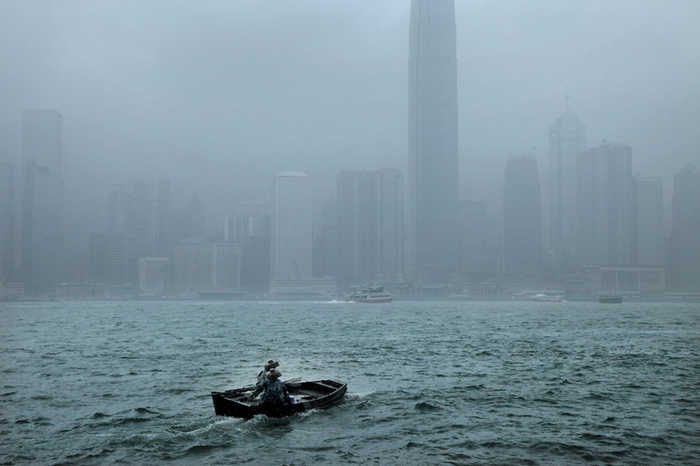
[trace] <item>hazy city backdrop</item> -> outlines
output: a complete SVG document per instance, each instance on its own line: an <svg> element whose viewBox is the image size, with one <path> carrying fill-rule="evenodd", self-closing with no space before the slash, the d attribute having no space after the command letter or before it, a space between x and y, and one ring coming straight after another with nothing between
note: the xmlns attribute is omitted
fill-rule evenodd
<svg viewBox="0 0 700 466"><path fill-rule="evenodd" d="M554 295L586 300L601 294L620 294L649 299L685 299L700 294L700 57L700 5L693 1L539 2L431 1L305 1L268 3L244 0L233 2L56 2L8 1L0 4L0 285L0 299L57 296L71 298L190 297L337 297L358 286L380 283L397 296L471 298Z"/></svg>

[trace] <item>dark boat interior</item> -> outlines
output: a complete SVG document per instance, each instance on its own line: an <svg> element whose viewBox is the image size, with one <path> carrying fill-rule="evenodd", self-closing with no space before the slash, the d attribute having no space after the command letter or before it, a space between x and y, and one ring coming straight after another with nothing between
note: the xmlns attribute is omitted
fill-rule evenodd
<svg viewBox="0 0 700 466"><path fill-rule="evenodd" d="M321 381L307 382L291 382L285 384L290 395L294 397L295 404L307 402L324 397L338 389L342 385L334 381L326 380ZM250 396L254 390L254 386L241 389L231 390L224 392L225 397L248 406L253 406L260 403L259 397L254 400L250 400Z"/></svg>

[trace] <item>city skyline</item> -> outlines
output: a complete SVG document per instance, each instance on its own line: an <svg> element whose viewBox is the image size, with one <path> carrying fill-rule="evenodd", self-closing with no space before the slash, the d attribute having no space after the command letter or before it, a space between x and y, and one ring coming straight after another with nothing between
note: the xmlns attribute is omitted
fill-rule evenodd
<svg viewBox="0 0 700 466"><path fill-rule="evenodd" d="M150 164L161 157L157 152L134 163L128 150L119 152L126 170L113 167L104 183L105 172L88 173L75 144L76 129L85 124L73 110L68 118L63 107L28 105L21 113L20 152L4 151L3 165L10 173L2 178L3 210L12 213L3 222L3 281L24 282L27 293L50 293L58 282L75 283L96 279L115 284L150 282L151 271L163 268L163 262L143 262L144 258L168 258L170 292L191 293L197 290L248 286L249 273L261 291L273 281L309 281L332 278L346 286L378 280L404 282L418 288L454 285L485 270L498 280L535 268L542 284L561 282L583 266L668 267L681 262L667 243L686 234L677 227L676 183L668 183L668 174L686 164L663 163L665 173L649 169L647 145L619 130L609 142L594 143L606 119L589 119L590 103L584 90L563 99L563 108L552 109L534 132L528 123L521 135L506 124L490 134L500 140L511 140L508 159L482 155L482 149L465 152L465 119L477 129L476 115L496 126L502 122L464 102L465 79L479 79L481 70L463 65L464 36L480 26L464 19L464 6L449 0L413 0L404 17L405 77L404 111L395 108L394 117L406 116L405 149L398 145L386 153L367 158L363 149L316 158L323 126L317 122L319 138L308 137L309 156L299 159L294 145L282 152L285 166L305 175L304 192L297 202L262 188L281 173L264 158L236 152L236 138L214 137L230 154L210 165L210 137L203 133L196 146L201 152L200 170L172 175L176 163ZM391 173L396 175L387 192L373 183L355 182L356 195L341 195L341 173ZM262 202L268 213L242 214L231 206L247 201ZM474 176L489 164L500 167L498 177L476 177L489 188L474 190ZM532 169L511 169L512 153L531 153ZM529 248L515 246L513 232L530 229ZM370 241L344 230L362 226L367 231L383 230ZM528 177L537 188L520 194L516 186ZM229 160L245 160L237 171L219 170ZM282 135L270 126L272 137L258 138L260 147ZM172 133L171 157L178 158L178 134ZM342 213L373 202L378 205L344 217ZM341 86L347 93L365 89L359 83ZM369 135L356 134L352 141L361 147ZM300 115L290 120L304 121L304 108L289 106ZM92 159L107 161L107 146ZM533 218L533 229L513 218ZM277 228L302 218L304 226ZM131 138L114 134L103 143ZM539 150L528 142L546 140ZM0 134L6 145L12 130ZM296 238L286 245L284 231ZM624 128L627 120L621 119L613 127ZM539 258L526 261L524 251ZM261 127L275 120L257 120ZM533 117L541 110L530 106ZM470 261L484 265L478 271ZM340 256L332 250L345 247ZM351 127L342 134L353 135Z"/></svg>

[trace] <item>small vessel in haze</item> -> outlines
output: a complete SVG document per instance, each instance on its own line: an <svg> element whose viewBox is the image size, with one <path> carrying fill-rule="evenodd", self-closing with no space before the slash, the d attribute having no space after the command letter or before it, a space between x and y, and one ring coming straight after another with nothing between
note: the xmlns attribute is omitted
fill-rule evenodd
<svg viewBox="0 0 700 466"><path fill-rule="evenodd" d="M623 297L620 295L603 295L599 296L599 303L614 304L618 304L623 302Z"/></svg>
<svg viewBox="0 0 700 466"><path fill-rule="evenodd" d="M372 286L365 289L361 289L354 292L348 297L349 301L360 303L389 303L393 301L392 295L384 291L383 286Z"/></svg>
<svg viewBox="0 0 700 466"><path fill-rule="evenodd" d="M552 295L544 293L538 293L530 297L530 301L541 302L564 302L563 296L559 295Z"/></svg>

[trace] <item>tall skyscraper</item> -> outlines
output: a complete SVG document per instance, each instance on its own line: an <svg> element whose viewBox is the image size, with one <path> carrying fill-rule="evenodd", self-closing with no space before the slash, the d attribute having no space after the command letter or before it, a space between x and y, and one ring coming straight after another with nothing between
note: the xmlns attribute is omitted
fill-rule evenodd
<svg viewBox="0 0 700 466"><path fill-rule="evenodd" d="M486 201L471 201L460 201L460 212L459 217L461 225L459 231L460 245L460 275L468 280L481 280L495 277L499 270L500 256L502 232L499 232L499 225L493 218L488 215Z"/></svg>
<svg viewBox="0 0 700 466"><path fill-rule="evenodd" d="M458 162L458 143L457 126L458 120L455 10L453 0L412 0L409 39L408 151L407 262L408 275L419 283L445 283L455 274L457 266L457 254Z"/></svg>
<svg viewBox="0 0 700 466"><path fill-rule="evenodd" d="M213 286L213 282L212 278L214 255L211 243L201 240L192 239L179 241L174 247L172 258L172 279L171 283L172 291L177 294L191 294L206 290L211 290Z"/></svg>
<svg viewBox="0 0 700 466"><path fill-rule="evenodd" d="M566 267L574 261L574 252L576 241L576 230L577 209L576 205L577 187L577 177L576 173L577 157L585 149L586 139L584 126L573 112L567 111L556 119L549 129L549 173L548 180L549 234L549 242L554 258L554 264L556 268Z"/></svg>
<svg viewBox="0 0 700 466"><path fill-rule="evenodd" d="M249 291L260 292L268 290L270 282L271 264L270 260L271 248L270 236L271 232L271 221L268 206L260 202L242 202L238 206L234 215L227 218L224 233L225 241L233 242L240 245L241 250L240 281L240 286L244 289Z"/></svg>
<svg viewBox="0 0 700 466"><path fill-rule="evenodd" d="M88 265L88 281L95 283L109 283L109 273L110 259L107 238L105 234L101 233L91 233L89 240Z"/></svg>
<svg viewBox="0 0 700 466"><path fill-rule="evenodd" d="M224 290L228 291L240 289L241 267L241 248L237 243L229 242L217 242L212 245L212 281L214 289L219 291Z"/></svg>
<svg viewBox="0 0 700 466"><path fill-rule="evenodd" d="M338 257L337 281L339 285L344 288L354 285L359 286L377 281L384 282L397 282L403 279L403 177L399 171L387 169L372 171L342 171L337 175Z"/></svg>
<svg viewBox="0 0 700 466"><path fill-rule="evenodd" d="M138 263L138 286L140 294L148 296L159 297L163 296L168 288L169 284L169 259L160 257L140 257Z"/></svg>
<svg viewBox="0 0 700 466"><path fill-rule="evenodd" d="M22 202L22 276L27 294L52 295L60 278L64 246L63 219L63 204L64 188L62 142L62 116L54 110L32 110L24 112L22 124L23 197Z"/></svg>
<svg viewBox="0 0 700 466"><path fill-rule="evenodd" d="M578 156L577 165L578 180L577 189L577 253L578 263L582 265L633 265L635 236L634 223L634 183L632 173L632 149L627 145L605 143L600 146L586 150Z"/></svg>
<svg viewBox="0 0 700 466"><path fill-rule="evenodd" d="M107 232L104 236L104 241L97 241L95 245L96 249L93 251L98 255L104 255L106 264L105 267L106 282L110 284L123 284L127 282L127 262L126 219L126 206L130 200L125 189L122 185L117 185L113 187L108 196L107 209ZM98 249L103 246L105 248L103 253Z"/></svg>
<svg viewBox="0 0 700 466"><path fill-rule="evenodd" d="M541 249L542 233L541 196L537 159L533 156L524 156L509 159L505 170L504 183L504 222L503 226L504 242L504 274L512 278L536 278L541 271L542 257Z"/></svg>
<svg viewBox="0 0 700 466"><path fill-rule="evenodd" d="M125 206L125 231L127 262L127 279L133 284L137 284L139 280L139 259L143 257L150 257L153 253L153 200L151 188L146 182L135 182L131 191L126 198L127 202Z"/></svg>
<svg viewBox="0 0 700 466"><path fill-rule="evenodd" d="M688 291L700 291L700 173L694 165L688 165L674 176L674 186L672 204L672 228L670 246L670 284L674 289Z"/></svg>
<svg viewBox="0 0 700 466"><path fill-rule="evenodd" d="M154 252L157 257L167 257L172 253L173 243L173 228L171 198L170 181L167 179L161 179L158 184L154 214Z"/></svg>
<svg viewBox="0 0 700 466"><path fill-rule="evenodd" d="M15 262L15 169L14 164L0 160L0 284L9 280L14 272Z"/></svg>
<svg viewBox="0 0 700 466"><path fill-rule="evenodd" d="M663 266L665 262L665 242L663 190L662 179L658 177L636 177L635 182L636 193L635 198L636 264L642 266Z"/></svg>
<svg viewBox="0 0 700 466"><path fill-rule="evenodd" d="M318 278L335 277L338 270L338 258L339 254L338 247L338 215L337 204L334 200L325 202L317 215L314 219L313 232L313 250L312 254L313 258L312 270L313 276Z"/></svg>
<svg viewBox="0 0 700 466"><path fill-rule="evenodd" d="M310 280L312 275L312 201L310 180L306 174L299 172L283 172L276 175L274 182L273 203L272 258L272 281L293 281Z"/></svg>

